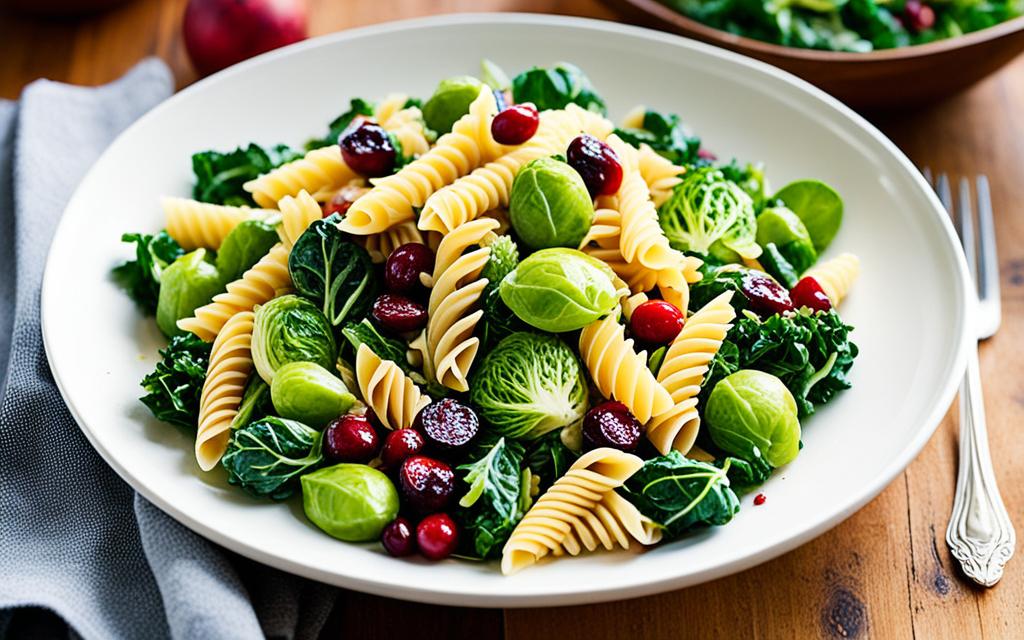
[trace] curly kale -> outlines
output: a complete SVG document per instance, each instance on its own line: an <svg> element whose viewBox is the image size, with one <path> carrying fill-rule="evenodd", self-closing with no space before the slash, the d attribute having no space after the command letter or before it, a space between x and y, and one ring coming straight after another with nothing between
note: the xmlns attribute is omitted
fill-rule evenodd
<svg viewBox="0 0 1024 640"><path fill-rule="evenodd" d="M329 124L328 131L323 137L311 139L304 145L307 151L331 145L337 144L340 136L349 126L357 116L372 116L374 111L374 104L361 98L354 98L350 100L349 109L337 117Z"/></svg>
<svg viewBox="0 0 1024 640"><path fill-rule="evenodd" d="M160 351L162 359L156 366L155 370L142 380L141 385L147 393L140 399L159 420L191 429L197 429L200 399L209 361L211 346L193 334L187 333L172 338L167 348Z"/></svg>
<svg viewBox="0 0 1024 640"><path fill-rule="evenodd" d="M476 445L468 457L468 461L457 468L467 489L456 511L456 517L462 525L467 552L481 558L500 556L501 549L516 525L525 513L523 494L529 495L529 485L520 469L524 454L523 444L501 437L496 441L485 439Z"/></svg>
<svg viewBox="0 0 1024 640"><path fill-rule="evenodd" d="M255 144L250 144L244 148L240 147L230 152L222 152L210 150L194 154L191 159L196 181L193 190L193 197L198 201L237 206L255 206L250 194L242 188L245 183L281 165L302 157L301 153L294 150L285 145L278 145L265 149Z"/></svg>
<svg viewBox="0 0 1024 640"><path fill-rule="evenodd" d="M616 129L616 133L625 141L635 146L646 144L661 155L679 166L697 163L701 139L688 131L678 115L658 112L649 109L644 112L641 128Z"/></svg>
<svg viewBox="0 0 1024 640"><path fill-rule="evenodd" d="M484 314L480 322L480 339L484 348L495 344L508 335L527 328L517 316L505 305L499 294L499 285L506 275L515 269L519 261L518 247L510 236L500 236L490 245L491 255L481 273L481 277L487 279L488 283L481 294L482 306Z"/></svg>
<svg viewBox="0 0 1024 640"><path fill-rule="evenodd" d="M150 315L155 314L159 297L160 281L163 270L185 253L178 243L165 232L162 231L155 235L127 233L121 237L123 242L134 242L136 246L136 256L135 260L125 262L112 270L112 275L116 283L126 291L142 311Z"/></svg>

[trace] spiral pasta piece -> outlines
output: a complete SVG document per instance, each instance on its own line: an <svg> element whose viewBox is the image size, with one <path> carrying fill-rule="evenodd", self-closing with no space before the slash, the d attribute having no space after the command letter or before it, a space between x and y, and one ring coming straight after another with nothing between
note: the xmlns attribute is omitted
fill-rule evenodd
<svg viewBox="0 0 1024 640"><path fill-rule="evenodd" d="M425 243L424 236L412 220L396 225L378 233L369 235L364 237L363 245L369 254L375 264L384 263L395 249L407 243Z"/></svg>
<svg viewBox="0 0 1024 640"><path fill-rule="evenodd" d="M426 133L421 110L417 107L403 107L408 101L408 95L395 93L387 96L377 107L374 113L374 120L383 128L394 136L401 146L403 155L413 157L421 155L429 150L430 144L426 137Z"/></svg>
<svg viewBox="0 0 1024 640"><path fill-rule="evenodd" d="M641 144L638 156L638 168L641 176L648 187L654 207L659 207L670 197L675 186L682 182L681 175L685 173L685 167L678 166L656 152L648 144Z"/></svg>
<svg viewBox="0 0 1024 640"><path fill-rule="evenodd" d="M597 388L603 395L624 403L641 423L647 423L653 416L657 416L672 408L673 402L670 393L655 378L647 366L646 352L636 353L633 349L633 339L625 339L625 328L612 315L591 323L582 330L579 340L580 355L586 365Z"/></svg>
<svg viewBox="0 0 1024 640"><path fill-rule="evenodd" d="M682 330L667 349L657 376L658 381L671 395L674 405L670 410L651 419L646 426L647 437L660 453L665 454L674 449L685 455L693 445L698 433L700 422L697 404L702 382L711 362L725 338L735 317L735 311L730 303L732 292L726 292L713 299L688 319Z"/></svg>
<svg viewBox="0 0 1024 640"><path fill-rule="evenodd" d="M849 253L844 253L834 258L819 263L804 273L802 277L813 277L819 284L834 306L838 306L849 292L855 280L860 276L860 260L856 255Z"/></svg>
<svg viewBox="0 0 1024 640"><path fill-rule="evenodd" d="M278 213L272 210L211 204L190 199L174 197L166 197L161 200L166 219L166 231L186 251L202 248L217 250L230 232L241 222L251 219L269 220Z"/></svg>
<svg viewBox="0 0 1024 640"><path fill-rule="evenodd" d="M646 112L647 110L645 105L637 105L626 114L621 123L621 127L625 129L642 129Z"/></svg>
<svg viewBox="0 0 1024 640"><path fill-rule="evenodd" d="M285 196L278 203L278 208L281 214L282 221L279 231L283 244L289 251L298 239L314 221L322 219L323 212L318 202L305 190L301 190L297 196Z"/></svg>
<svg viewBox="0 0 1024 640"><path fill-rule="evenodd" d="M437 231L444 234L490 210L508 207L512 184L518 171L530 161L557 153L563 153L572 139L584 132L604 139L610 132L613 125L600 115L585 110L573 104L564 110L549 110L541 113L537 132L531 139L518 148L477 169L436 192L428 198L420 214L418 225L420 229Z"/></svg>
<svg viewBox="0 0 1024 640"><path fill-rule="evenodd" d="M364 401L385 427L391 430L411 427L417 414L432 401L428 396L423 394L413 381L407 377L396 363L381 359L365 344L361 344L357 352L355 369L357 382Z"/></svg>
<svg viewBox="0 0 1024 640"><path fill-rule="evenodd" d="M214 468L226 450L232 424L242 400L246 384L253 367L251 348L254 312L244 311L236 314L228 320L213 343L208 368L201 395L195 451L197 462L205 472Z"/></svg>
<svg viewBox="0 0 1024 640"><path fill-rule="evenodd" d="M423 207L427 199L435 192L481 165L502 155L506 148L494 141L490 131L490 124L497 109L495 98L489 89L482 89L479 95L470 106L469 112L456 122L451 132L442 136L434 147L393 175L375 180L373 189L353 203L345 217L338 225L341 230L354 235L366 235L379 232L414 218L414 208Z"/></svg>
<svg viewBox="0 0 1024 640"><path fill-rule="evenodd" d="M177 326L182 330L192 332L204 341L213 341L231 317L240 312L253 310L256 305L263 304L277 296L291 291L291 280L288 269L288 249L282 244L278 243L260 260L238 279L228 284L225 292L214 296L212 302L195 310L193 317L178 320Z"/></svg>
<svg viewBox="0 0 1024 640"><path fill-rule="evenodd" d="M488 280L479 277L490 256L490 249L485 245L499 225L497 220L486 217L466 223L444 237L437 250L428 307L428 322L425 333L424 367L428 376L445 386L457 391L468 391L468 374L479 348L480 340L472 335L483 313L477 306ZM476 249L467 252L473 245L482 245Z"/></svg>
<svg viewBox="0 0 1024 640"><path fill-rule="evenodd" d="M311 194L317 194L326 190L337 190L359 176L347 166L343 159L338 144L309 151L304 157L283 165L243 185L244 189L250 193L258 205L269 208L288 195L296 196L302 189Z"/></svg>
<svg viewBox="0 0 1024 640"><path fill-rule="evenodd" d="M537 501L515 528L503 548L501 565L503 574L510 575L534 564L547 555L577 555L584 550L592 551L601 546L609 550L617 546L628 548L634 540L644 545L660 541L661 529L643 515L630 503L614 491L643 466L643 460L637 456L609 448L598 448L584 454Z"/></svg>
<svg viewBox="0 0 1024 640"><path fill-rule="evenodd" d="M685 256L671 247L659 224L655 206L650 197L650 191L639 170L639 152L614 134L608 137L608 143L622 161L623 171L622 183L616 196L621 219L620 251L627 262L638 262L648 268L657 270L674 268L682 270Z"/></svg>

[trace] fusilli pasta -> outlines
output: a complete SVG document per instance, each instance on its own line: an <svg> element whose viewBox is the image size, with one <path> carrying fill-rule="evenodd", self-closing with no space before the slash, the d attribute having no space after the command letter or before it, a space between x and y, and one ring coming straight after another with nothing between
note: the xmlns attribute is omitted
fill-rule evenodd
<svg viewBox="0 0 1024 640"><path fill-rule="evenodd" d="M244 189L252 194L253 199L261 206L269 208L273 206L285 196L290 195L294 196L304 189L311 194L317 194L326 190L337 190L359 176L347 166L343 159L338 144L309 151L304 157L281 166L245 184Z"/></svg>
<svg viewBox="0 0 1024 640"><path fill-rule="evenodd" d="M201 395L195 453L198 464L205 472L214 468L226 450L233 420L237 414L243 397L245 386L253 368L251 347L254 313L247 311L235 314L223 327L213 344L208 368Z"/></svg>
<svg viewBox="0 0 1024 640"><path fill-rule="evenodd" d="M281 225L278 230L283 244L289 251L298 239L315 220L323 219L323 212L318 202L305 190L301 190L297 196L285 196L278 202L278 208L281 214Z"/></svg>
<svg viewBox="0 0 1024 640"><path fill-rule="evenodd" d="M855 254L844 253L836 257L820 263L816 265L804 273L804 277L813 277L819 284L834 306L838 306L848 293L853 283L858 277L860 273L860 260Z"/></svg>
<svg viewBox="0 0 1024 640"><path fill-rule="evenodd" d="M166 197L161 200L166 219L166 231L186 251L202 248L217 250L227 236L237 225L246 220L253 219L270 220L276 217L277 211L262 209L256 209L212 204L185 198Z"/></svg>
<svg viewBox="0 0 1024 640"><path fill-rule="evenodd" d="M638 156L638 169L644 181L648 186L653 204L658 208L670 197L675 186L683 180L679 177L686 171L685 167L675 165L670 161L653 150L649 145L641 144Z"/></svg>
<svg viewBox="0 0 1024 640"><path fill-rule="evenodd" d="M365 236L363 243L373 262L378 264L385 262L392 252L401 245L414 242L419 243L424 243L424 237L414 221L408 221L389 228L381 232Z"/></svg>
<svg viewBox="0 0 1024 640"><path fill-rule="evenodd" d="M414 106L404 107L408 100L408 95L396 93L387 96L377 107L374 113L374 120L383 128L394 136L401 146L403 155L413 157L421 155L429 150L430 144L426 137L422 114L419 108Z"/></svg>
<svg viewBox="0 0 1024 640"><path fill-rule="evenodd" d="M360 391L364 401L386 428L397 429L411 427L416 416L431 401L401 369L396 363L380 359L367 345L361 344L357 352L355 370Z"/></svg>

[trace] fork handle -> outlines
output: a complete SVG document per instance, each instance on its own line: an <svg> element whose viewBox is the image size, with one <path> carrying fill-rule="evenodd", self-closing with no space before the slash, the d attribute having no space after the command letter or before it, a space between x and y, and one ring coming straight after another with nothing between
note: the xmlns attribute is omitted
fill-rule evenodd
<svg viewBox="0 0 1024 640"><path fill-rule="evenodd" d="M1004 564L1012 557L1015 546L1015 532L997 487L988 444L977 349L971 349L968 358L967 368L960 392L959 468L952 514L946 533L946 541L953 555L960 563L964 573L975 582L986 587L994 586L1002 577Z"/></svg>

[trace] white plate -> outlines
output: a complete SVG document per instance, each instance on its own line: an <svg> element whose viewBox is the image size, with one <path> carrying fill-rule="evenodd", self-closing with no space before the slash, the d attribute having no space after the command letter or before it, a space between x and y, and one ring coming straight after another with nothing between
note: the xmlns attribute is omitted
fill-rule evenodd
<svg viewBox="0 0 1024 640"><path fill-rule="evenodd" d="M186 89L141 119L114 143L86 177L68 207L52 247L42 295L44 336L54 376L86 436L114 469L140 493L186 525L215 542L270 565L326 582L387 596L456 605L493 606L544 606L630 597L686 586L748 568L793 548L839 523L881 491L918 453L948 407L964 364L968 336L967 275L952 229L933 194L908 160L872 126L812 86L769 66L676 36L603 22L555 17L505 14L448 16L365 28L305 42L240 65ZM852 372L853 388L805 423L803 453L765 485L767 504L753 509L749 495L733 523L641 554L615 553L551 562L506 579L493 564L391 559L376 545L347 545L325 536L303 518L300 504L259 503L226 484L222 472L202 476L194 461L192 440L178 429L156 422L138 401L140 379L152 369L162 341L152 319L142 318L108 276L110 268L132 252L118 241L124 231L154 231L163 225L157 197L190 192L189 154L208 148L227 149L250 141L298 143L323 129L353 96L378 97L395 90L428 97L439 78L475 71L484 56L513 71L566 59L582 65L617 118L637 102L679 113L720 156L764 161L774 185L810 176L832 183L845 198L848 215L832 251L851 250L862 256L863 274L842 310L862 351Z"/></svg>

